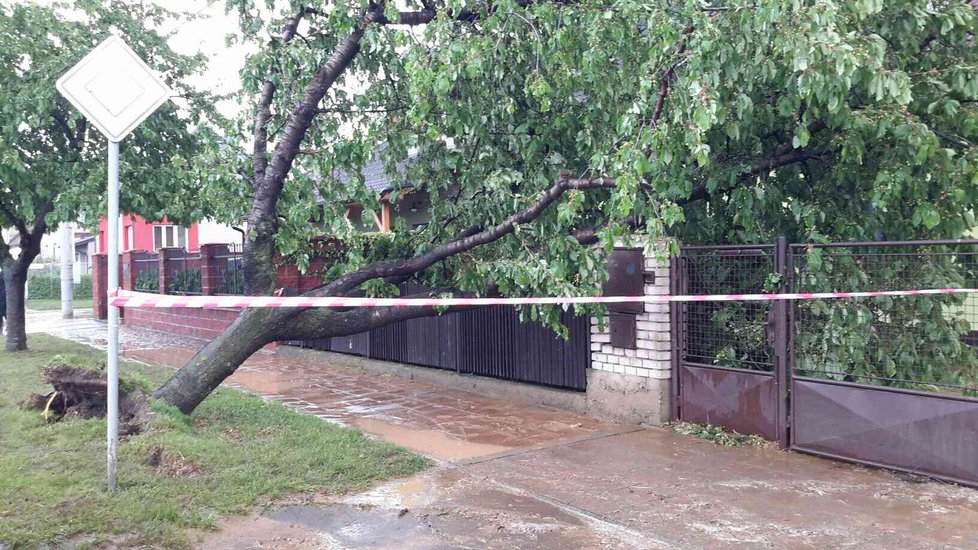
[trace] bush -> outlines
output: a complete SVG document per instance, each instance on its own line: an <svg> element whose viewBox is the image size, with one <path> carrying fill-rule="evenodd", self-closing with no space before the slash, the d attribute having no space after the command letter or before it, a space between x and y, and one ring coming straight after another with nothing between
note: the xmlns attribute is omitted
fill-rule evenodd
<svg viewBox="0 0 978 550"><path fill-rule="evenodd" d="M60 276L56 275L38 274L29 278L28 283L28 297L31 299L61 299L61 286ZM73 297L80 299L92 298L92 277L89 275L83 275L80 283L73 285Z"/></svg>
<svg viewBox="0 0 978 550"><path fill-rule="evenodd" d="M93 283L91 275L83 275L80 279L80 283L75 285L73 291L73 297L78 299L85 298L92 298L93 294Z"/></svg>
<svg viewBox="0 0 978 550"><path fill-rule="evenodd" d="M30 298L43 299L60 299L61 295L60 290L60 277L53 275L40 274L32 276L28 280L28 295Z"/></svg>
<svg viewBox="0 0 978 550"><path fill-rule="evenodd" d="M201 294L201 275L199 269L195 269L180 270L173 273L168 284L167 294Z"/></svg>
<svg viewBox="0 0 978 550"><path fill-rule="evenodd" d="M147 270L138 274L135 285L137 291L157 293L159 290L159 270Z"/></svg>

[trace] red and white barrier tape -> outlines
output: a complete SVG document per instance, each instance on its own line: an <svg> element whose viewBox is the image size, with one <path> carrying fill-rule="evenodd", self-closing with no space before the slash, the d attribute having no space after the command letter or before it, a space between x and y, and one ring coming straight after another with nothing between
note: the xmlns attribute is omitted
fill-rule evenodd
<svg viewBox="0 0 978 550"><path fill-rule="evenodd" d="M488 298L385 298L246 296L183 296L151 294L120 290L110 297L110 304L120 307L149 308L191 308L195 309L236 308L391 307L428 306L428 307L510 305L538 305L683 302L803 300L960 294L978 293L978 289L966 288L943 288L883 291L794 293L691 295L600 296Z"/></svg>

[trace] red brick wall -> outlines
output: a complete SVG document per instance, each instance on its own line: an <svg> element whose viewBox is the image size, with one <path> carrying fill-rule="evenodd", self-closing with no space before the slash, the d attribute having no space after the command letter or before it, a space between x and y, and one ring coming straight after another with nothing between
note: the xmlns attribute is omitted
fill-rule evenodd
<svg viewBox="0 0 978 550"><path fill-rule="evenodd" d="M92 278L93 314L94 318L101 320L106 320L108 316L107 289L107 255L103 253L98 253L93 256L92 271Z"/></svg>
<svg viewBox="0 0 978 550"><path fill-rule="evenodd" d="M318 259L313 259L305 273L300 273L298 267L293 265L282 265L277 267L276 272L276 286L279 288L285 288L296 291L300 294L319 287L323 285L323 276L326 269L326 264L324 260Z"/></svg>
<svg viewBox="0 0 978 550"><path fill-rule="evenodd" d="M210 340L222 333L237 317L237 309L211 309L145 308L123 308L123 316L125 324L175 334ZM304 275L293 265L277 266L277 287L300 293L322 286L323 274L327 266L327 260L314 257ZM206 245L201 248L200 257L193 266L201 269L203 295L213 295L219 283L219 262L227 262L227 258L217 258L227 253L227 245ZM102 300L95 299L95 317L101 319L106 319L105 280L107 257L99 253L96 257L93 281L93 291L96 297L102 296ZM135 271L132 263L137 255L136 251L121 254L120 269L120 284L125 289L135 289ZM160 250L160 289L166 289L168 285L169 270L165 268L168 258L185 254L182 250L165 248Z"/></svg>
<svg viewBox="0 0 978 550"><path fill-rule="evenodd" d="M238 310L228 309L187 309L165 308L125 308L125 324L180 335L208 340L212 340L224 331L234 320L238 314Z"/></svg>

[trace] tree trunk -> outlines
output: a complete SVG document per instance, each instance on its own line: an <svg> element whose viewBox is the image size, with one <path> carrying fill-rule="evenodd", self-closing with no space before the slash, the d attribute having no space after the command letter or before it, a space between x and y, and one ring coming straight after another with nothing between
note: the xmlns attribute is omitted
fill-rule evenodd
<svg viewBox="0 0 978 550"><path fill-rule="evenodd" d="M23 351L27 349L25 304L26 275L28 270L21 268L21 260L19 259L3 272L5 281L7 322L7 329L6 352Z"/></svg>
<svg viewBox="0 0 978 550"><path fill-rule="evenodd" d="M468 306L455 306L445 309L423 306L400 306L383 308L361 308L345 311L337 311L330 308L286 309L246 309L224 333L204 347L192 360L173 375L154 395L190 414L199 404L246 360L266 344L283 339L305 340L354 335L404 320L464 310ZM408 297L415 297L436 295L445 289L434 289L430 292Z"/></svg>
<svg viewBox="0 0 978 550"><path fill-rule="evenodd" d="M190 362L179 370L161 387L155 392L155 396L168 402L186 414L190 413L249 357L266 345L275 341L275 311L264 309L248 309L241 313L228 329L200 350Z"/></svg>

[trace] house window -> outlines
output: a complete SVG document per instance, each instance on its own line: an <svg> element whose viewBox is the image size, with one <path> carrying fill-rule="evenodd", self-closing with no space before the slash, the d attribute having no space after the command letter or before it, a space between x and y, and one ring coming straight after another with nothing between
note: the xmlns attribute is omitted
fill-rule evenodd
<svg viewBox="0 0 978 550"><path fill-rule="evenodd" d="M123 250L131 250L135 248L134 235L134 228L132 224L127 227L127 241L126 246L123 247Z"/></svg>
<svg viewBox="0 0 978 550"><path fill-rule="evenodd" d="M154 250L158 250L165 247L175 247L186 248L186 228L181 226L171 225L153 225L154 243Z"/></svg>

